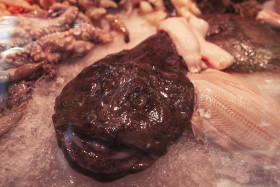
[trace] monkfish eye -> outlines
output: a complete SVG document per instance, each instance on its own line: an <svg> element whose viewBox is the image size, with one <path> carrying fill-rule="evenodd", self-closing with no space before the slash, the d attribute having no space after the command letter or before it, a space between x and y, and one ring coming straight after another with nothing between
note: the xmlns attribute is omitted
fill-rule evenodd
<svg viewBox="0 0 280 187"><path fill-rule="evenodd" d="M145 106L146 102L146 98L145 94L141 93L133 93L131 96L131 100L134 106L138 107L142 107Z"/></svg>
<svg viewBox="0 0 280 187"><path fill-rule="evenodd" d="M136 98L136 103L138 106L142 106L146 103L145 99L143 95L138 95Z"/></svg>

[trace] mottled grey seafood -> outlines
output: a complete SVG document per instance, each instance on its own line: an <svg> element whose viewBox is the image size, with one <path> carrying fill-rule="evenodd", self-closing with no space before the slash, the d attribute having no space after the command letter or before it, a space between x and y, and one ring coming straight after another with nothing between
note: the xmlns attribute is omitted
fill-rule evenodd
<svg viewBox="0 0 280 187"><path fill-rule="evenodd" d="M267 70L280 71L280 32L271 28L267 25L262 24L252 18L241 17L236 15L226 14L210 14L201 16L209 23L210 27L208 31L206 39L211 42L216 44L224 49L234 56L235 60L234 64L227 70L231 71L250 72Z"/></svg>
<svg viewBox="0 0 280 187"><path fill-rule="evenodd" d="M256 17L257 13L261 10L261 4L266 0L195 0L203 14L210 14L214 13L219 14L228 13L237 14L243 17Z"/></svg>
<svg viewBox="0 0 280 187"><path fill-rule="evenodd" d="M16 17L8 17L8 20L4 20L9 24L4 25L0 30L4 33L0 37L5 42L0 42L1 49L4 50L13 47L21 47L28 43L46 35L52 33L66 31L73 26L74 22L78 15L78 8L76 7L69 6L56 3L50 8L49 12L39 11L41 13L29 13L33 16L23 15L19 15Z"/></svg>
<svg viewBox="0 0 280 187"><path fill-rule="evenodd" d="M79 13L77 8L68 5L54 4L50 9L47 17L40 18L38 17L27 17L21 16L10 19L9 17L7 22L13 22L10 28L9 28L3 33L7 35L2 46L3 51L1 54L0 64L2 68L1 72L3 80L14 81L18 81L28 77L38 69L38 67L42 67L48 74L49 69L49 65L55 65L62 59L66 57L72 56L72 57L85 55L92 49L95 43L106 43L112 41L112 36L107 32L95 27L80 13ZM13 78L14 72L18 72L20 73L24 70L31 73L25 73L25 76L21 76L21 79L17 78ZM24 65L25 68L17 69ZM9 33L9 29L14 32Z"/></svg>
<svg viewBox="0 0 280 187"><path fill-rule="evenodd" d="M0 132L0 136L1 136L6 133L13 127L14 127L16 123L20 120L25 112L26 108L28 104L28 102L25 102L18 106L14 106L13 109L10 110L8 114L7 114L2 117L1 118Z"/></svg>
<svg viewBox="0 0 280 187"><path fill-rule="evenodd" d="M1 121L0 126L1 131L0 136L10 128L15 124L21 117L14 117L14 120L10 120L14 115L19 116L24 113L25 106L22 102L31 98L29 87L31 87L35 80L43 76L49 77L54 76L54 70L61 60L70 57L78 57L86 55L97 43L107 43L111 41L112 37L110 33L99 28L93 26L89 19L79 11L77 7L57 3L52 5L49 11L30 12L26 15L22 16L3 18L3 24L0 29L4 32L0 37L0 83L6 87L3 92L7 91L15 84L25 84L29 93L18 90L20 94L16 92L1 95L0 106L4 111L0 111L0 117ZM15 97L21 99L20 95L27 98L8 106L7 103Z"/></svg>
<svg viewBox="0 0 280 187"><path fill-rule="evenodd" d="M120 5L124 3L124 1L122 0L94 0L96 1L88 0L80 0L76 1L70 0L62 0L62 2L67 3L74 6L79 7L80 10L84 12L86 16L93 20L97 20L101 17L107 14L109 8L116 8Z"/></svg>
<svg viewBox="0 0 280 187"><path fill-rule="evenodd" d="M0 126L0 136L1 136L9 131L20 120L25 112L31 98L31 93L32 89L31 89L33 82L32 84L32 81L25 82L27 81L22 81L18 83L10 83L9 85L6 83L0 83L0 117L1 121Z"/></svg>
<svg viewBox="0 0 280 187"><path fill-rule="evenodd" d="M122 7L126 2L126 0L94 0L96 1L88 0L37 0L37 3L42 7L46 9L50 7L52 7L55 2L60 2L67 6L68 5L70 5L77 8L86 15L87 19L89 19L96 25L100 25L100 21L101 22L105 19L110 26L112 30L115 30L122 33L124 36L124 40L125 42L129 42L129 33L127 28L122 20L115 15L110 13L112 8L114 10ZM62 6L64 5L59 5Z"/></svg>
<svg viewBox="0 0 280 187"><path fill-rule="evenodd" d="M69 6L57 3L51 6L49 11L48 12L47 17L28 17L21 15L17 17L16 25L22 28L28 33L29 33L32 38L39 38L43 36L51 33L65 31L72 27L73 24L78 15L78 8L73 6Z"/></svg>
<svg viewBox="0 0 280 187"><path fill-rule="evenodd" d="M190 127L189 121L192 114L194 98L194 88L186 76L187 70L182 58L178 55L174 45L166 33L162 32L149 38L131 50L126 50L100 60L85 69L74 79L66 85L56 100L55 111L53 118L58 144L62 149L66 158L74 169L98 180L105 181L113 180L129 174L141 171L147 168L159 157L165 154L168 146L182 134L185 128Z"/></svg>

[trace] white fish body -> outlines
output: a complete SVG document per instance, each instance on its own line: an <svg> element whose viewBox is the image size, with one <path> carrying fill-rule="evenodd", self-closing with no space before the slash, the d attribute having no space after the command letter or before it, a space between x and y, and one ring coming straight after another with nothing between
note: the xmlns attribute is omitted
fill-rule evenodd
<svg viewBox="0 0 280 187"><path fill-rule="evenodd" d="M196 97L196 105L194 109L194 113L192 119L192 126L193 132L197 139L199 139L207 143L216 145L230 151L242 151L254 154L255 155L264 155L274 159L280 156L280 105L268 95L262 92L257 88L234 77L229 74L215 70L209 69L199 74L188 74L189 78L195 87Z"/></svg>

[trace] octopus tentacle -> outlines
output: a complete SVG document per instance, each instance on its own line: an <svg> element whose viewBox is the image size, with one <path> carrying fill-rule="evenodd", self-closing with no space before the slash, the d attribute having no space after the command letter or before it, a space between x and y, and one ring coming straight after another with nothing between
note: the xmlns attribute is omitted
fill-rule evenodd
<svg viewBox="0 0 280 187"><path fill-rule="evenodd" d="M78 27L73 28L68 31L49 34L34 42L28 44L22 48L12 48L1 53L1 58L0 62L3 70L13 68L17 68L25 64L30 64L34 63L43 62L49 64L56 64L63 58L70 56L74 57L86 55L94 46L94 43L107 43L112 41L112 36L110 33L100 29L88 24L85 24ZM3 80L14 81L14 79L10 78L3 78ZM27 69L23 68L22 71Z"/></svg>
<svg viewBox="0 0 280 187"><path fill-rule="evenodd" d="M13 82L23 80L30 76L43 66L44 63L42 62L39 63L25 64L15 69L11 69L7 70L10 76L10 81L8 82Z"/></svg>
<svg viewBox="0 0 280 187"><path fill-rule="evenodd" d="M43 64L42 62L40 63L26 64L21 66L18 68L11 68L5 71L0 71L0 83L11 82L22 80L28 77L34 73L40 68L41 68Z"/></svg>
<svg viewBox="0 0 280 187"><path fill-rule="evenodd" d="M6 69L15 68L24 65L24 64L33 63L32 59L28 58L29 56L30 50L31 48L29 43L28 45L23 48L21 47L16 47L8 49L1 53L0 64L3 70L8 70Z"/></svg>
<svg viewBox="0 0 280 187"><path fill-rule="evenodd" d="M3 45L2 46L2 50L16 47L21 47L32 41L32 39L31 38L27 38L15 37L17 38L13 38L8 41L8 42Z"/></svg>
<svg viewBox="0 0 280 187"><path fill-rule="evenodd" d="M110 32L109 32L93 26L91 25L81 25L80 27L76 27L72 29L69 30L69 34L73 36L78 40L83 40L92 42L97 43L108 43L112 41L113 39L113 37Z"/></svg>
<svg viewBox="0 0 280 187"><path fill-rule="evenodd" d="M64 32L58 32L51 34L49 34L34 42L30 43L22 48L11 48L1 53L1 57L0 62L2 69L0 76L0 82L9 82L18 81L24 79L28 77L34 73L43 66L44 71L51 71L51 68L45 68L47 64L55 65L62 59L70 56L74 57L86 55L94 46L94 43L106 43L112 41L112 36L110 33L94 27L91 25L85 24L78 27L76 27Z"/></svg>
<svg viewBox="0 0 280 187"><path fill-rule="evenodd" d="M16 107L13 108L9 113L4 116L3 115L0 119L0 137L4 134L8 132L22 117L27 107L28 103L29 102L25 102L20 105Z"/></svg>
<svg viewBox="0 0 280 187"><path fill-rule="evenodd" d="M87 24L91 25L92 23L90 19L84 14L81 12L79 12L77 17L74 23L74 25L80 25Z"/></svg>
<svg viewBox="0 0 280 187"><path fill-rule="evenodd" d="M21 119L25 112L30 102L31 94L32 90L31 89L31 84L33 83L29 82L21 81L22 82L14 83L10 83L7 89L7 97L0 95L1 102L0 105L0 137L4 134L6 133L17 124L17 122Z"/></svg>
<svg viewBox="0 0 280 187"><path fill-rule="evenodd" d="M125 42L129 42L130 40L129 36L129 32L123 21L121 20L116 16L112 14L108 14L105 16L110 25L117 31L122 33L124 36L124 40Z"/></svg>
<svg viewBox="0 0 280 187"><path fill-rule="evenodd" d="M29 17L22 16L18 16L16 23L17 25L22 27L34 38L38 38L51 33L64 31L69 29L78 15L78 8L76 7L70 6L63 4L56 3L50 8L49 15L46 19Z"/></svg>
<svg viewBox="0 0 280 187"><path fill-rule="evenodd" d="M267 156L273 159L280 155L279 149L280 145L279 137L280 135L280 117L278 113L280 109L280 105L272 99L272 98L251 85L233 77L229 74L223 72L212 70L207 70L200 74L188 74L189 78L195 87L196 95L196 104L193 117L192 118L192 128L194 133L197 138L207 143L212 143L230 151L236 150L240 150L253 153L254 154Z"/></svg>
<svg viewBox="0 0 280 187"><path fill-rule="evenodd" d="M71 56L73 57L78 56L82 56L88 53L94 46L93 42L100 42L105 43L110 42L112 38L109 33L105 36L103 31L96 28L90 25L83 25L80 27L74 28L69 30L69 31L51 34L44 37L33 44L30 54L31 58L36 62L45 60L49 63L55 63L59 61L62 57L62 55Z"/></svg>
<svg viewBox="0 0 280 187"><path fill-rule="evenodd" d="M16 17L12 16L5 18L5 27L1 28L3 33L0 37L3 41L0 40L0 50L8 49L14 47L20 47L25 45L33 40L35 40L48 34L65 31L72 27L79 14L80 14L77 7L67 5L63 4L56 3L50 8L49 12L37 17L33 16L29 17L28 15L20 15ZM85 21L84 17L80 22ZM81 15L78 17L82 17ZM89 21L86 22L89 23Z"/></svg>

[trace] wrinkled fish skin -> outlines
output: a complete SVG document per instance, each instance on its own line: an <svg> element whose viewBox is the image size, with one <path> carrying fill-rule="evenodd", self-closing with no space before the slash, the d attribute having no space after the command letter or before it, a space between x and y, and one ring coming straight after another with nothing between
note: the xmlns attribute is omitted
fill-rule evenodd
<svg viewBox="0 0 280 187"><path fill-rule="evenodd" d="M78 171L95 179L104 182L111 181L129 174L141 171L147 168L158 158L166 153L167 147L181 135L186 127L190 127L190 119L192 115L194 102L194 89L192 83L186 78L187 68L182 59L178 54L175 47L167 33L161 32L149 38L131 50L125 50L119 53L105 57L85 69L74 79L65 86L56 100L53 120L58 143L71 166Z"/></svg>
<svg viewBox="0 0 280 187"><path fill-rule="evenodd" d="M229 68L226 71L243 72L268 71L280 71L280 33L278 30L274 30L267 25L261 23L257 21L253 18L243 18L239 16L235 15L227 14L211 14L207 15L203 15L203 19L204 19L209 23L210 27L206 39L211 42L215 43L227 51L234 56L235 60L234 64Z"/></svg>
<svg viewBox="0 0 280 187"><path fill-rule="evenodd" d="M261 3L266 0L196 0L196 2L203 14L214 14L212 13L221 14L228 13L241 15L243 17L255 17L257 14L261 9Z"/></svg>

